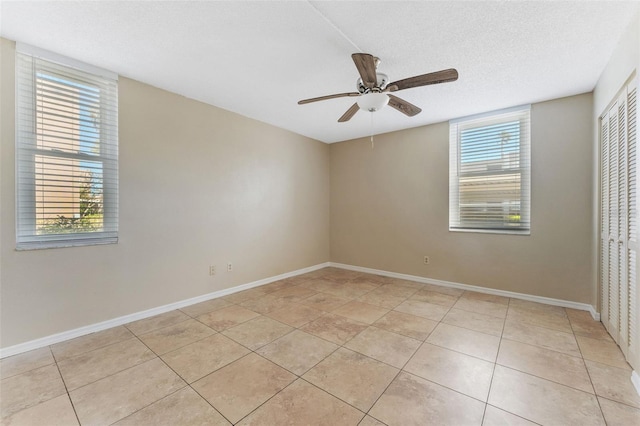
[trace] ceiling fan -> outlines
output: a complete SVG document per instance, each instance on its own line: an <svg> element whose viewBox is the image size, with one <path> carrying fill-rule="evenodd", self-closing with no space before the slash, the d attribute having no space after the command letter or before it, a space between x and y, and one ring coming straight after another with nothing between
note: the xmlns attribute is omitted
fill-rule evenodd
<svg viewBox="0 0 640 426"><path fill-rule="evenodd" d="M342 93L301 100L297 103L301 105L329 99L344 97L358 97L357 101L339 118L337 122L345 122L351 119L359 109L372 112L377 111L388 104L395 109L410 117L414 116L421 112L420 108L390 93L410 88L455 81L458 77L457 69L448 69L407 78L390 83L387 75L376 71L380 62L379 58L367 53L355 53L351 55L360 76L357 82L357 92Z"/></svg>

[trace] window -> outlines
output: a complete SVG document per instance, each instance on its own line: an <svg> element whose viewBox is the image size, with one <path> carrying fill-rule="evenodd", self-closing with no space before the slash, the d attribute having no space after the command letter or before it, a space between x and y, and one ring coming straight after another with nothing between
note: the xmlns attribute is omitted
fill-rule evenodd
<svg viewBox="0 0 640 426"><path fill-rule="evenodd" d="M450 121L450 198L449 225L450 231L465 231L530 234L530 107L526 106Z"/></svg>
<svg viewBox="0 0 640 426"><path fill-rule="evenodd" d="M18 45L16 73L17 197L17 249L26 249L112 243L117 242L118 220L118 124L117 75L24 45Z"/></svg>

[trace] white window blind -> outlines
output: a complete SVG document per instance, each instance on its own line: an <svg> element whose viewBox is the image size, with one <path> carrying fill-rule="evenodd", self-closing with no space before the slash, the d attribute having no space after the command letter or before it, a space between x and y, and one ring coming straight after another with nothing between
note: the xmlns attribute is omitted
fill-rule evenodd
<svg viewBox="0 0 640 426"><path fill-rule="evenodd" d="M23 45L18 45L16 66L17 140L17 249L24 249L110 243L117 242L118 222L118 110L117 75Z"/></svg>
<svg viewBox="0 0 640 426"><path fill-rule="evenodd" d="M449 226L451 231L469 231L530 234L530 106L524 106L450 121L450 197Z"/></svg>

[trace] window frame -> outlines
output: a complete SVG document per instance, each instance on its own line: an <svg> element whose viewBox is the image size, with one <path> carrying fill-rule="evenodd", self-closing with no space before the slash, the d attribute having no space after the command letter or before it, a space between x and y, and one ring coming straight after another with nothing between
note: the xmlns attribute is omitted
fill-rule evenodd
<svg viewBox="0 0 640 426"><path fill-rule="evenodd" d="M118 243L118 75L114 73L63 56L21 43L16 43L16 166L16 250L28 250L108 244ZM36 76L39 71L51 75L51 70L46 67L58 68L68 72L64 77L82 84L91 85L86 81L80 81L72 72L79 72L96 80L106 81L115 86L104 100L100 101L100 133L99 153L91 154L80 152L72 152L38 147L34 142L39 135L35 127L37 113ZM43 234L38 235L35 192L36 180L36 160L37 156L67 160L74 160L101 164L102 182L102 230L98 231ZM22 69L22 61L31 56L31 70ZM19 86L27 79L31 80L26 88ZM115 108L108 108L105 103L111 101Z"/></svg>
<svg viewBox="0 0 640 426"><path fill-rule="evenodd" d="M531 105L523 105L515 107L464 117L450 121L450 131L449 146L450 150L449 163L449 232L464 232L498 234L530 235L531 231ZM509 169L504 173L504 169L473 172L465 174L469 176L496 176L502 174L513 174L518 173L520 177L520 222L523 226L518 228L505 226L481 227L464 221L460 215L460 200L461 158L461 136L463 131L496 125L518 120L520 121L519 127L520 137L519 144L518 167Z"/></svg>

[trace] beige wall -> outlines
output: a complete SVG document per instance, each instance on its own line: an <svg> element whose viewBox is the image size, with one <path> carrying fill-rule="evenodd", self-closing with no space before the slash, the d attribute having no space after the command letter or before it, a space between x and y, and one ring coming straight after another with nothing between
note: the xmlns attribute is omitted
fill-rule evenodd
<svg viewBox="0 0 640 426"><path fill-rule="evenodd" d="M0 111L1 133L0 304L0 347L5 347L68 330L328 261L329 257L329 146L319 142L213 107L124 78L120 79L119 95L120 157L120 243L113 245L15 252L14 83L14 43L1 39ZM208 275L209 264L217 264L218 273L214 278ZM227 260L234 264L234 272L225 272Z"/></svg>
<svg viewBox="0 0 640 426"><path fill-rule="evenodd" d="M367 138L331 145L331 261L443 280L592 304L594 276L591 265L594 246L592 227L593 210L592 151L592 94L584 94L532 105L532 203L530 236L448 232L448 146L449 124L442 123L376 136L374 150ZM430 256L431 265L423 265L424 255Z"/></svg>

